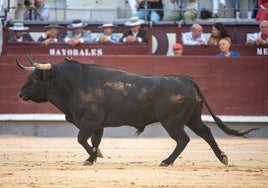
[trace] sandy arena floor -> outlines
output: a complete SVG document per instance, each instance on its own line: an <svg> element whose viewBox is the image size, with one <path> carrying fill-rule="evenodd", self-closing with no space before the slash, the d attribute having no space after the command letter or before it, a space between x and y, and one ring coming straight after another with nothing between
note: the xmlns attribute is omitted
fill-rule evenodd
<svg viewBox="0 0 268 188"><path fill-rule="evenodd" d="M246 139L238 138L222 139L216 139L220 147L229 156L229 166L227 167L221 164L215 156L206 142L198 138L192 139L182 154L175 162L173 166L165 167L158 166L162 160L166 158L174 148L175 144L170 138L104 138L101 144L101 148L105 158L99 158L97 162L92 166L83 166L83 162L88 156L82 147L77 143L76 138L49 138L27 137L0 136L0 166L1 170L0 183L0 187L65 187L103 187L107 188L144 187L148 188L155 187L263 187L268 187L268 139Z"/></svg>

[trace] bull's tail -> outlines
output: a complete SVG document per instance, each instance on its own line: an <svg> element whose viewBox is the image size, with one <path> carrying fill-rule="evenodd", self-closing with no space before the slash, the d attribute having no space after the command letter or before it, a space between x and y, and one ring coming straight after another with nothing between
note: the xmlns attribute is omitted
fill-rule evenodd
<svg viewBox="0 0 268 188"><path fill-rule="evenodd" d="M258 130L260 128L256 128L245 130L236 130L232 129L225 125L225 124L220 118L216 116L212 110L207 102L205 97L201 90L200 89L198 85L194 80L194 79L188 76L183 76L183 78L190 82L196 89L199 94L203 100L207 108L214 120L218 127L227 134L230 135L236 136L249 137L248 133L249 133L254 130Z"/></svg>

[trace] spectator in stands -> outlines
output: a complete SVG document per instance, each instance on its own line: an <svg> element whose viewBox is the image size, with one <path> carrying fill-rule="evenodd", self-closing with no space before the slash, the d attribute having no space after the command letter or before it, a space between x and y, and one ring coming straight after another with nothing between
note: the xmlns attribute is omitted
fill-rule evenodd
<svg viewBox="0 0 268 188"><path fill-rule="evenodd" d="M259 21L268 20L268 0L258 0L258 11L256 17L256 21Z"/></svg>
<svg viewBox="0 0 268 188"><path fill-rule="evenodd" d="M219 17L218 15L219 7L220 3L223 7L225 12L226 6L226 1L224 0L213 0L212 7L213 5L213 13L212 18L217 18ZM240 13L240 9L238 0L232 0L232 8L234 13L234 17L237 18L239 17Z"/></svg>
<svg viewBox="0 0 268 188"><path fill-rule="evenodd" d="M44 21L48 21L49 19L50 12L49 7L45 2L45 0L25 0L24 3L26 8L25 9L24 16L24 20L31 20Z"/></svg>
<svg viewBox="0 0 268 188"><path fill-rule="evenodd" d="M207 42L203 35L203 30L201 25L197 24L193 24L190 29L190 32L183 33L182 35L182 39L183 45L207 45Z"/></svg>
<svg viewBox="0 0 268 188"><path fill-rule="evenodd" d="M237 16L241 15L240 14L240 8L238 0L232 0L232 3L234 15L235 18L239 18Z"/></svg>
<svg viewBox="0 0 268 188"><path fill-rule="evenodd" d="M212 32L208 40L208 45L219 45L219 41L223 38L229 38L230 41L232 41L232 37L231 36L228 32L227 30L222 23L215 23L212 27Z"/></svg>
<svg viewBox="0 0 268 188"><path fill-rule="evenodd" d="M128 0L128 3L130 8L132 12L132 15L136 10L136 0Z"/></svg>
<svg viewBox="0 0 268 188"><path fill-rule="evenodd" d="M183 52L183 48L182 44L178 43L175 43L172 47L173 51L173 55L176 56L182 56Z"/></svg>
<svg viewBox="0 0 268 188"><path fill-rule="evenodd" d="M225 0L213 0L213 8L212 12L213 12L212 18L218 18L219 17L218 14L219 8L219 4L221 4L224 8L225 10L226 4Z"/></svg>
<svg viewBox="0 0 268 188"><path fill-rule="evenodd" d="M29 27L25 27L23 23L14 23L13 27L9 27L9 31L10 30L14 31L14 36L9 39L9 42L19 42L34 41L30 34L25 32L29 30Z"/></svg>
<svg viewBox="0 0 268 188"><path fill-rule="evenodd" d="M259 28L260 28L260 32L256 33L255 33L247 40L247 44L265 45L268 45L268 20L265 20L261 22Z"/></svg>
<svg viewBox="0 0 268 188"><path fill-rule="evenodd" d="M163 5L162 0L136 0L137 4L136 5L137 9L132 15L132 17L136 17L136 16L140 18L141 19L147 20L155 22L159 22L163 18L164 14L163 9Z"/></svg>
<svg viewBox="0 0 268 188"><path fill-rule="evenodd" d="M256 17L258 10L258 0L253 0L253 7L252 18L256 18Z"/></svg>
<svg viewBox="0 0 268 188"><path fill-rule="evenodd" d="M177 20L185 20L190 21L194 20L197 16L198 5L197 0L171 0L171 3L176 4L177 4L177 8L169 13L170 14L163 19L168 20L172 20L170 21Z"/></svg>
<svg viewBox="0 0 268 188"><path fill-rule="evenodd" d="M137 17L132 17L127 22L126 20L125 25L131 28L127 30L123 33L123 35L120 40L121 42L128 43L146 42L147 42L147 31L143 29L142 28L141 24L145 22L144 20L140 19Z"/></svg>
<svg viewBox="0 0 268 188"><path fill-rule="evenodd" d="M72 46L77 46L75 45L81 44L85 42L90 42L91 40L91 31L87 30L84 30L84 29L87 25L88 24L84 23L80 20L73 20L71 24L67 25L67 28L71 30L67 31L67 34L64 39L65 42Z"/></svg>
<svg viewBox="0 0 268 188"><path fill-rule="evenodd" d="M217 53L217 57L238 57L241 55L238 52L234 51L230 51L231 43L230 39L228 38L222 38L219 42L219 48L221 52L218 55Z"/></svg>
<svg viewBox="0 0 268 188"><path fill-rule="evenodd" d="M60 33L60 30L62 27L56 24L51 24L47 26L44 27L47 29L45 33L44 33L38 38L39 39L37 40L42 42L42 44L47 45L55 42L59 42L63 41L63 37L64 38Z"/></svg>
<svg viewBox="0 0 268 188"><path fill-rule="evenodd" d="M102 33L98 34L96 38L92 41L99 42L119 42L120 40L120 36L116 34L113 33L115 25L111 22L106 22L108 23L103 23L103 25L99 27L102 31Z"/></svg>

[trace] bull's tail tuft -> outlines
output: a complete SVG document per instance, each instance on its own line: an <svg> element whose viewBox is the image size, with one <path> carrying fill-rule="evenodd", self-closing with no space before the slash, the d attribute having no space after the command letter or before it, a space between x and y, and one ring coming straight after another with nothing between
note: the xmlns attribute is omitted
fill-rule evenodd
<svg viewBox="0 0 268 188"><path fill-rule="evenodd" d="M218 117L214 115L214 116L212 115L213 118L215 122L221 130L222 130L227 134L234 136L241 136L247 138L250 136L247 134L254 130L258 130L260 128L254 128L242 131L243 130L237 130L231 129L225 125L223 121Z"/></svg>
<svg viewBox="0 0 268 188"><path fill-rule="evenodd" d="M186 80L192 84L195 88L203 100L207 108L214 120L218 127L227 134L229 135L236 136L241 136L246 138L250 136L247 134L254 130L258 130L260 128L254 128L242 131L243 130L236 130L232 129L225 125L225 124L220 118L216 116L208 104L205 98L205 97L200 89L198 85L193 78L192 78L188 76L183 75L178 77Z"/></svg>

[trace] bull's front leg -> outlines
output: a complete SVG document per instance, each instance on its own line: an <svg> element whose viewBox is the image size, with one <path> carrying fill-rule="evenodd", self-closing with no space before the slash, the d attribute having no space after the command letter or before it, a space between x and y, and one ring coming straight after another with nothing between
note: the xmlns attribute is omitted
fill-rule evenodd
<svg viewBox="0 0 268 188"><path fill-rule="evenodd" d="M97 157L97 149L96 147L92 147L88 144L88 140L93 134L96 130L97 129L96 127L98 126L94 126L94 124L88 122L86 123L81 124L79 133L78 134L78 142L82 145L89 155L89 158L85 161L84 165L91 165L96 161Z"/></svg>
<svg viewBox="0 0 268 188"><path fill-rule="evenodd" d="M103 156L101 150L100 151L99 147L103 134L103 128L100 128L96 130L91 137L91 140L93 148L96 148L97 150L97 157L98 157L102 158Z"/></svg>
<svg viewBox="0 0 268 188"><path fill-rule="evenodd" d="M83 147L87 152L89 154L89 158L85 161L84 165L92 165L93 163L96 159L94 152L95 154L96 152L94 148L89 145L87 141L88 139L91 135L92 134L84 133L86 132L80 129L79 133L78 134L78 141Z"/></svg>

